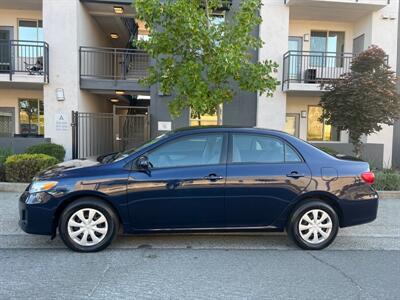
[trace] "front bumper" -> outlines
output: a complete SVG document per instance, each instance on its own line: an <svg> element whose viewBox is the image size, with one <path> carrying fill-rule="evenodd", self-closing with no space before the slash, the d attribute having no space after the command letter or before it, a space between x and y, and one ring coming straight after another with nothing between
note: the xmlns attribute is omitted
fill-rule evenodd
<svg viewBox="0 0 400 300"><path fill-rule="evenodd" d="M51 235L53 234L54 226L54 208L49 207L46 203L37 203L37 197L40 196L52 198L49 194L45 195L31 194L26 191L21 196L19 200L19 225L23 231L30 234Z"/></svg>
<svg viewBox="0 0 400 300"><path fill-rule="evenodd" d="M363 224L371 222L375 220L377 216L378 206L378 196L370 199L362 200L339 200L340 205L342 213L340 226L345 227Z"/></svg>

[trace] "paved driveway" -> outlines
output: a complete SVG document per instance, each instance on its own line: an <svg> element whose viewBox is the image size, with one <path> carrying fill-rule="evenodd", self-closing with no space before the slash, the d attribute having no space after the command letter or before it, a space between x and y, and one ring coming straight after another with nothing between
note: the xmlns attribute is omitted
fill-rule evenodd
<svg viewBox="0 0 400 300"><path fill-rule="evenodd" d="M129 299L400 299L400 200L381 200L378 219L372 223L342 230L334 244L324 251L302 251L293 246L283 234L221 234L120 236L109 250L94 254L84 254L74 253L66 249L58 238L51 242L48 237L27 235L18 228L17 195L10 193L0 193L0 299L23 298L47 299L51 298L74 299L112 299L116 298Z"/></svg>

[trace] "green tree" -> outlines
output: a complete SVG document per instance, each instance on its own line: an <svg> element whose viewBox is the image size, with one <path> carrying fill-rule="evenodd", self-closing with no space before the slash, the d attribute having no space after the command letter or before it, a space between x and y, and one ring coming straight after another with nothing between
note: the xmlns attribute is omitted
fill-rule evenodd
<svg viewBox="0 0 400 300"><path fill-rule="evenodd" d="M151 37L146 41L138 41L138 47L147 51L155 63L149 70L149 75L141 82L148 86L158 83L161 93L168 95L173 95L174 99L169 104L169 109L172 117L178 117L184 108L190 108L194 115L213 114L222 103L231 101L234 95L233 84L237 84L242 90L264 94L271 97L279 82L274 78L272 73L276 72L277 64L269 60L256 63L252 62L252 56L249 51L262 47L263 41L251 34L254 29L262 20L258 13L261 7L261 0L250 0L242 1L239 9L233 13L233 17L221 23L212 13L219 10L228 1L224 0L135 0L135 6L139 19L145 22Z"/></svg>
<svg viewBox="0 0 400 300"><path fill-rule="evenodd" d="M327 92L322 95L320 103L324 111L321 119L341 130L348 130L350 141L354 146L354 153L359 158L361 154L362 136L378 132L382 129L382 124L393 125L395 119L400 118L400 97L396 89L396 78L395 74L388 65L386 53L380 48L376 46L372 46L354 58L349 73L343 74L339 79L331 80L325 87Z"/></svg>

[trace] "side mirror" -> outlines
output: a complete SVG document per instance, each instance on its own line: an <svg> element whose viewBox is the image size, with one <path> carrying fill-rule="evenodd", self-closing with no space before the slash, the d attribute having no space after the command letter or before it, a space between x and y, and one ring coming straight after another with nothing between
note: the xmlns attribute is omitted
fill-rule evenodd
<svg viewBox="0 0 400 300"><path fill-rule="evenodd" d="M150 169L151 165L151 164L147 156L143 156L138 159L136 164L138 168L138 169L148 171Z"/></svg>

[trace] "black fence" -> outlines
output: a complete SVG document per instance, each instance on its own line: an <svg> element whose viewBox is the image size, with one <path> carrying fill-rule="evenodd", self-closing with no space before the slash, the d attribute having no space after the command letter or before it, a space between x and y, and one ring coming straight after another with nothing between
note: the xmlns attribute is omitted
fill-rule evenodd
<svg viewBox="0 0 400 300"><path fill-rule="evenodd" d="M110 48L80 47L80 77L84 78L120 80L139 79L147 75L150 60L148 54L143 51L132 49Z"/></svg>
<svg viewBox="0 0 400 300"><path fill-rule="evenodd" d="M49 81L49 47L46 42L15 40L0 40L0 73L4 73L9 74L11 82L14 74L25 74L31 76L39 76L43 78L43 82L48 83Z"/></svg>
<svg viewBox="0 0 400 300"><path fill-rule="evenodd" d="M300 51L289 51L284 54L283 65L283 89L289 89L290 83L301 83L320 84L330 80L338 78L343 74L349 72L354 55L351 53L342 53L340 54L332 52Z"/></svg>
<svg viewBox="0 0 400 300"><path fill-rule="evenodd" d="M143 114L138 114L134 111L141 107L118 106L114 106L114 113L100 113L72 112L72 142L73 140L72 154L74 159L100 155L109 153L122 151L129 148L136 147L149 140L150 136L150 117L148 113L148 107Z"/></svg>

